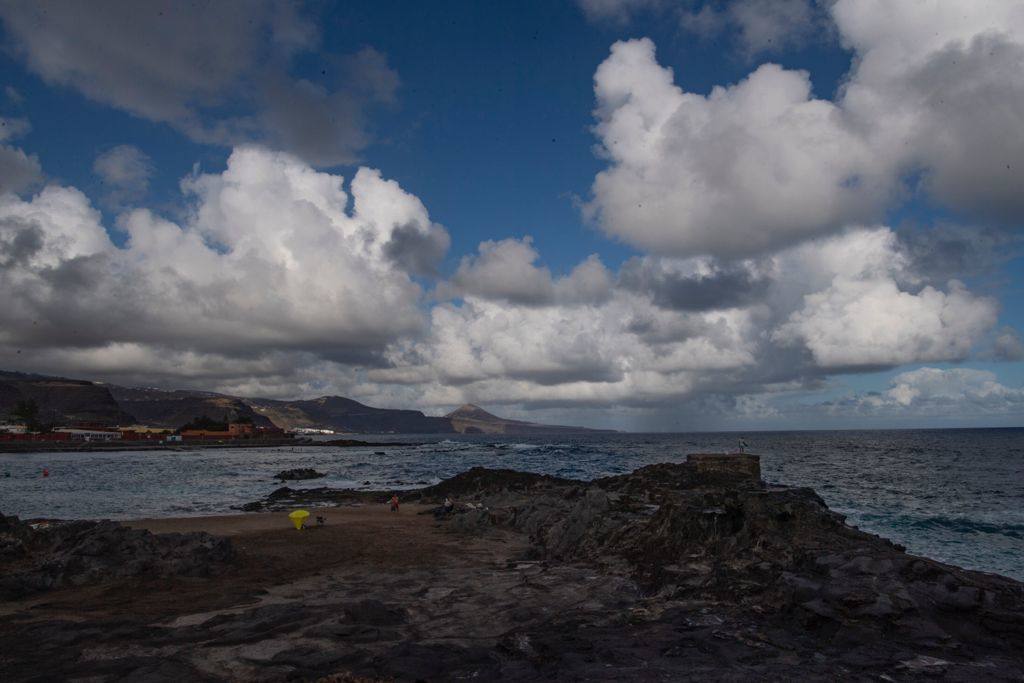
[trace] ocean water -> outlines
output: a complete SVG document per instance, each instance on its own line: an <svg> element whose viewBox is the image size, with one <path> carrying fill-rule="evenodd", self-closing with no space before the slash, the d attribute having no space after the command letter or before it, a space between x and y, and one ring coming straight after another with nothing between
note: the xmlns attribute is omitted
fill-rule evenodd
<svg viewBox="0 0 1024 683"><path fill-rule="evenodd" d="M661 434L595 434L534 436L365 436L365 440L418 442L422 445L389 448L380 456L371 448L311 448L237 449L160 452L0 454L0 512L28 518L126 518L197 515L230 512L234 506L262 498L281 485L272 475L292 467L313 467L329 475L324 479L288 483L293 487L337 487L398 490L431 484L477 465L530 471L583 480L628 472L647 463L684 461L687 453L734 450L740 435L749 443L749 451L761 455L764 478L771 483L814 487L833 509L848 516L849 523L903 544L909 551L965 567L1004 574L1024 581L1024 429L986 429L978 430L924 430ZM52 476L40 476L46 466Z"/></svg>

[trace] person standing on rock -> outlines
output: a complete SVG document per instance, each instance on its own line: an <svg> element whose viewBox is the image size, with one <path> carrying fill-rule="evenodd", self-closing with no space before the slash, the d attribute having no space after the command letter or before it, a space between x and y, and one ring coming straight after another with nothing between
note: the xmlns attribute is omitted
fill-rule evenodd
<svg viewBox="0 0 1024 683"><path fill-rule="evenodd" d="M399 500L398 495L394 493L390 500L390 508L391 512L399 512Z"/></svg>

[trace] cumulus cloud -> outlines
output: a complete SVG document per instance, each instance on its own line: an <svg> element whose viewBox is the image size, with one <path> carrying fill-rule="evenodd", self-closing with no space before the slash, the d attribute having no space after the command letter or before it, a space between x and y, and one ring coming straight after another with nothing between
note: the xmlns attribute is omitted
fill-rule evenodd
<svg viewBox="0 0 1024 683"><path fill-rule="evenodd" d="M0 310L0 364L58 373L279 396L341 393L382 405L417 405L438 410L465 401L535 408L632 406L659 414L682 408L709 419L716 406L754 406L762 417L774 409L757 395L812 387L823 376L840 369L961 358L994 321L991 302L952 284L943 290L922 283L904 246L888 228L859 229L787 249L765 259L728 263L707 259L636 258L614 273L593 255L563 274L551 274L529 238L487 242L461 263L446 286L454 301L440 301L424 312L421 288L413 278L442 256L447 237L419 200L371 169L360 169L347 186L341 177L316 171L291 155L248 146L234 151L223 173L190 175L181 183L191 200L186 219L175 223L142 207L122 214L117 225L128 237L123 248L112 245L98 213L82 192L51 184L29 200L7 195L0 203L0 283L12 303ZM413 257L418 245L434 245L425 261Z"/></svg>
<svg viewBox="0 0 1024 683"><path fill-rule="evenodd" d="M737 84L716 87L706 96L685 92L674 83L673 71L657 63L652 42L646 39L617 42L595 74L596 134L608 167L596 176L586 211L606 232L648 251L677 256L710 255L732 257L763 253L879 217L882 211L918 190L937 202L982 219L1020 224L1024 193L1024 144L1017 133L1024 118L1024 23L1019 4L1007 2L884 3L872 0L839 0L831 9L839 37L856 55L850 73L834 102L813 96L807 74L764 63Z"/></svg>
<svg viewBox="0 0 1024 683"><path fill-rule="evenodd" d="M653 41L642 39L616 43L595 74L596 112L600 152L611 164L596 177L587 211L607 233L649 251L679 256L699 255L742 256L776 249L875 215L886 199L887 174L877 168L873 152L850 127L842 111L832 103L811 98L808 74L767 64L734 86L714 89L707 97L685 92L673 83L673 71L656 63Z"/></svg>
<svg viewBox="0 0 1024 683"><path fill-rule="evenodd" d="M0 309L0 366L277 396L342 393L380 405L443 408L469 400L519 409L625 407L661 417L688 413L687 427L706 427L716 412L769 420L785 412L773 397L819 388L837 373L969 359L978 346L1002 359L1020 358L1020 338L1012 329L998 329L996 302L969 291L959 278L984 272L1008 253L1006 235L983 220L1018 215L1017 177L1003 177L982 156L1004 135L1002 154L1016 158L1018 16L992 4L995 20L970 10L962 24L942 9L915 22L903 6L843 0L834 9L838 32L857 57L844 87L832 101L814 96L807 74L766 63L737 83L699 94L683 92L648 40L618 42L595 76L597 135L608 167L596 177L587 211L606 233L646 251L611 270L594 254L570 268L552 271L530 237L486 240L437 285L429 308L420 287L440 272L451 240L418 199L373 169L362 168L349 180L312 168L350 158L368 139L365 103L393 101L399 81L381 54L369 49L327 64L337 83L292 79L286 58L310 43L314 31L292 12L255 4L257 24L275 36L275 58L248 46L247 27L215 47L201 27L189 48L170 45L167 72L154 79L134 57L108 71L98 20L87 18L65 53L48 54L40 45L57 44L78 9L61 3L34 27L22 20L36 9L4 6L4 19L33 71L150 120L167 121L199 139L222 142L253 138L294 150L304 158L254 145L238 146L221 173L193 174L182 181L187 207L174 221L142 206L122 213L115 224L128 240L116 247L91 202L77 189L52 184L31 197L0 192L0 285L11 302ZM924 414L964 401L981 411L1020 410L1020 392L979 371L926 369L900 374L886 392L853 397L841 404L858 414ZM926 231L863 227L914 190L929 193L972 217L971 227L930 226ZM138 150L116 148L96 161L97 174L142 197L148 162ZM583 2L593 17L616 20L653 3L604 2ZM224 113L220 106L256 73L261 85L242 98L246 113ZM786 40L764 16L767 24L749 34L751 52ZM202 57L240 65L193 75L189 60ZM984 130L965 131L979 152L950 143L975 115ZM742 0L721 5L730 16L763 3Z"/></svg>
<svg viewBox="0 0 1024 683"><path fill-rule="evenodd" d="M439 406L467 401L540 406L637 405L656 410L686 402L687 410L709 410L718 405L740 405L740 397L817 388L828 373L892 367L903 363L960 360L987 334L997 319L994 301L973 295L955 281L941 288L923 283L911 253L890 228L858 228L793 247L758 261L724 263L705 258L681 260L647 257L628 260L614 277L602 264L594 270L602 296L582 305L558 296L559 283L574 281L573 275L559 278L537 264L540 257L529 240L484 243L479 255L465 259L460 267L461 302L438 304L431 312L429 333L421 339L391 346L388 353L389 368L372 371L369 381L415 386L420 401ZM572 272L600 264L584 262Z"/></svg>
<svg viewBox="0 0 1024 683"><path fill-rule="evenodd" d="M957 280L950 281L945 292L930 286L912 287L918 280L907 257L900 249L894 233L887 229L852 232L824 243L795 250L791 259L803 263L803 273L833 274L831 280L825 288L803 295L803 304L773 333L776 340L785 343L801 342L808 348L817 364L824 367L889 366L913 362L964 359L977 340L995 324L998 311L995 301L973 295Z"/></svg>
<svg viewBox="0 0 1024 683"><path fill-rule="evenodd" d="M408 349L440 386L460 385L467 394L488 401L559 401L570 403L644 402L656 397L680 396L689 392L700 379L696 371L733 368L753 362L752 351L748 344L749 318L744 312L730 311L694 315L689 336L683 335L673 340L646 340L629 324L638 313L649 316L653 324L671 324L673 316L637 296L620 291L599 307L510 305L473 297L459 305L443 304L432 309L430 336Z"/></svg>
<svg viewBox="0 0 1024 683"><path fill-rule="evenodd" d="M966 368L944 369L926 367L899 374L891 380L889 389L884 392L860 395L826 405L834 411L854 411L864 414L960 417L971 415L988 416L1014 414L1024 414L1024 389L1008 387L1002 384L992 372Z"/></svg>
<svg viewBox="0 0 1024 683"><path fill-rule="evenodd" d="M99 177L106 187L105 202L116 208L130 202L136 201L143 197L148 189L150 179L154 172L154 167L150 157L133 145L118 145L99 155L93 163L93 172Z"/></svg>
<svg viewBox="0 0 1024 683"><path fill-rule="evenodd" d="M498 241L486 241L480 244L478 254L465 256L450 282L455 291L488 299L504 300L514 303L539 305L552 302L554 289L550 271L546 268L534 265L540 256L532 244L532 238L528 236L520 240L512 238Z"/></svg>
<svg viewBox="0 0 1024 683"><path fill-rule="evenodd" d="M858 55L855 67L842 94L841 106L863 127L877 149L899 149L902 167L922 173L924 188L939 202L988 216L1019 217L1024 205L1024 176L1019 172L1024 161L1024 143L1016 133L1024 116L1024 10L1019 3L990 0L963 2L888 3L875 0L839 0L832 11L843 42Z"/></svg>
<svg viewBox="0 0 1024 683"><path fill-rule="evenodd" d="M318 47L317 27L290 3L238 0L188 5L160 0L131 1L111 0L85 4L60 0L0 4L0 14L15 52L30 69L49 83L74 88L87 97L148 120L171 124L197 141L228 145L258 140L294 152L313 164L325 166L352 162L370 138L365 113L368 106L393 99L398 80L382 55L368 47L349 56L323 56L322 79L317 82L289 77L288 66L293 56Z"/></svg>
<svg viewBox="0 0 1024 683"><path fill-rule="evenodd" d="M548 268L536 265L540 257L529 235L521 239L511 238L498 241L486 241L480 244L477 254L463 257L457 270L448 282L439 287L438 294L443 298L472 297L529 306L598 303L608 298L612 285L611 275L596 255L592 255L574 268L567 276L555 279Z"/></svg>
<svg viewBox="0 0 1024 683"><path fill-rule="evenodd" d="M193 367L206 355L254 360L289 353L314 359L373 365L391 340L423 329L419 287L387 251L396 230L438 233L420 201L372 169L360 168L345 191L342 177L316 171L292 156L249 146L234 150L223 173L190 176L182 183L192 200L188 219L179 225L142 208L121 215L118 226L128 237L123 249L112 244L97 212L79 190L51 185L27 201L8 194L0 200L0 280L9 302L0 313L0 343L7 361L19 350L22 364L38 358L53 366L60 357L79 357L83 367L130 372L161 367L177 354L191 354Z"/></svg>

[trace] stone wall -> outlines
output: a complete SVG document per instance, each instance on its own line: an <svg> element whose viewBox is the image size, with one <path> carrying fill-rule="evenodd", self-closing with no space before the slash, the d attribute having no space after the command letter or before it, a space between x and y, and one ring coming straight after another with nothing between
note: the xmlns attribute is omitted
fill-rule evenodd
<svg viewBox="0 0 1024 683"><path fill-rule="evenodd" d="M760 456L749 454L701 453L687 455L687 464L693 467L698 474L719 478L742 480L761 481Z"/></svg>

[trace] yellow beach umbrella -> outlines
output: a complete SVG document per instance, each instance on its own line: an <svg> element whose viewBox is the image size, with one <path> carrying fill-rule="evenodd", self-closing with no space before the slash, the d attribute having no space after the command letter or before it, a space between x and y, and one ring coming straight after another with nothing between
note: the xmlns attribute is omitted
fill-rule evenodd
<svg viewBox="0 0 1024 683"><path fill-rule="evenodd" d="M305 521L311 514L305 510L295 510L288 515L297 530L301 530Z"/></svg>

